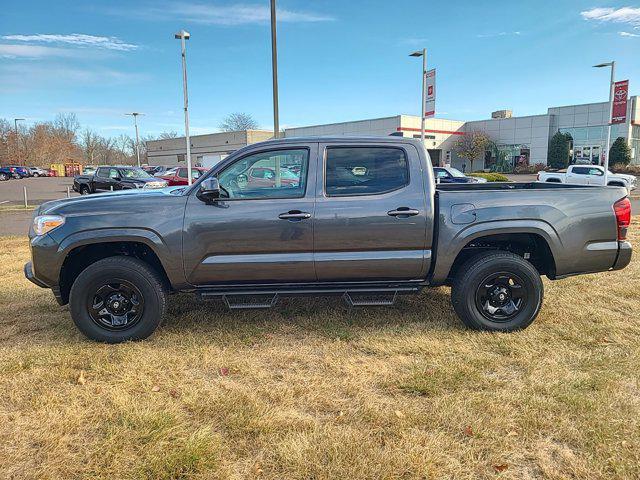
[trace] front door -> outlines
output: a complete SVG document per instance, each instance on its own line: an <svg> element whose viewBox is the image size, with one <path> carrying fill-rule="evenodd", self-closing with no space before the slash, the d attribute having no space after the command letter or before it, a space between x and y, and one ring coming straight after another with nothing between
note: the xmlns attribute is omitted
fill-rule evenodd
<svg viewBox="0 0 640 480"><path fill-rule="evenodd" d="M192 194L187 202L183 229L183 248L185 275L190 283L197 286L238 283L269 283L312 282L316 280L313 258L314 191L317 157L317 144L256 150L236 159L216 173L221 187L221 197L216 201L205 203ZM257 168L271 169L276 175L275 180L267 185L257 185L249 180L250 172Z"/></svg>
<svg viewBox="0 0 640 480"><path fill-rule="evenodd" d="M429 266L431 245L427 245L428 229L433 223L432 214L427 211L424 180L418 150L412 145L393 146L382 143L364 147L330 143L320 145L324 175L318 174L315 220L315 267L319 281L381 281L390 279L405 280L424 278Z"/></svg>

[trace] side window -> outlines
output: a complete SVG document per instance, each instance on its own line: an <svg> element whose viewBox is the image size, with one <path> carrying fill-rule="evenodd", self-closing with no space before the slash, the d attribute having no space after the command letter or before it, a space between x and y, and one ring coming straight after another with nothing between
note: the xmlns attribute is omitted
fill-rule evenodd
<svg viewBox="0 0 640 480"><path fill-rule="evenodd" d="M572 173L580 175L585 175L589 174L589 168L587 167L574 167L572 171Z"/></svg>
<svg viewBox="0 0 640 480"><path fill-rule="evenodd" d="M202 174L201 170L196 169L192 169L192 177L194 180L199 178Z"/></svg>
<svg viewBox="0 0 640 480"><path fill-rule="evenodd" d="M181 178L187 178L187 169L185 168L180 168L179 170L178 168L177 176Z"/></svg>
<svg viewBox="0 0 640 480"><path fill-rule="evenodd" d="M589 175L602 176L604 175L604 172L602 170L595 168L590 168L589 171Z"/></svg>
<svg viewBox="0 0 640 480"><path fill-rule="evenodd" d="M109 177L109 168L105 168L103 167L98 169L96 173L96 174L98 177L107 178Z"/></svg>
<svg viewBox="0 0 640 480"><path fill-rule="evenodd" d="M434 169L436 177L437 178L448 178L449 176L446 170L438 169Z"/></svg>
<svg viewBox="0 0 640 480"><path fill-rule="evenodd" d="M381 147L328 147L326 153L325 178L325 191L328 196L371 195L389 192L406 186L409 182L408 164L405 152L401 148Z"/></svg>
<svg viewBox="0 0 640 480"><path fill-rule="evenodd" d="M299 198L305 196L309 158L309 153L307 149L291 149L260 152L238 159L218 174L219 182L223 190L221 196L228 198L250 199L271 198ZM262 171L259 182L253 181L255 170ZM295 170L289 166L296 166ZM270 175L263 173L268 171Z"/></svg>
<svg viewBox="0 0 640 480"><path fill-rule="evenodd" d="M109 178L114 179L120 176L118 170L113 168L109 170Z"/></svg>

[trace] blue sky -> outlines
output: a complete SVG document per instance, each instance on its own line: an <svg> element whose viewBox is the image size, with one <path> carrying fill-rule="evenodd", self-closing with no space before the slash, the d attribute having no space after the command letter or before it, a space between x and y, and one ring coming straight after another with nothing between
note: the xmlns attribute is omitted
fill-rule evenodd
<svg viewBox="0 0 640 480"><path fill-rule="evenodd" d="M437 117L463 120L487 118L492 110L510 108L518 115L545 113L546 107L606 100L608 70L590 68L591 64L616 59L619 79L630 79L630 94L640 94L640 4L631 2L543 0L527 1L390 1L279 0L280 121L283 126L298 126L419 112L420 60L407 56L413 49L427 47L429 66L438 69ZM223 117L230 112L250 112L265 129L272 126L269 13L267 0L219 1L159 0L149 1L25 0L3 2L0 18L0 118L26 117L29 123L51 119L57 112L75 112L82 124L109 136L132 132L131 119L122 114L136 110L147 114L140 120L141 134L156 135L163 131L183 132L182 101L179 43L172 35L182 27L193 35L188 44L190 109L193 134L215 131Z"/></svg>

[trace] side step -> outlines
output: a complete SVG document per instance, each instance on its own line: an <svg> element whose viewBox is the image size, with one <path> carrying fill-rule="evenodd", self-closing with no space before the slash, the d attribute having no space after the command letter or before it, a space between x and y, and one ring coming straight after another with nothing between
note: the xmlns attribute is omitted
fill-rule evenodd
<svg viewBox="0 0 640 480"><path fill-rule="evenodd" d="M389 306L394 305L398 294L398 292L396 291L387 295L382 295L381 292L374 293L362 292L357 292L351 293L347 290L343 295L343 299L350 307L371 306Z"/></svg>
<svg viewBox="0 0 640 480"><path fill-rule="evenodd" d="M227 307L232 310L237 309L264 309L273 307L276 303L279 295L278 294L254 295L223 295L222 298Z"/></svg>

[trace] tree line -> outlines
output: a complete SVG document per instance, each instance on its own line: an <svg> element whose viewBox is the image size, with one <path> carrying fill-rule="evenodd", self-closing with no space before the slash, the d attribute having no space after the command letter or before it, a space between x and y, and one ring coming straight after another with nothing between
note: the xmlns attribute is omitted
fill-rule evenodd
<svg viewBox="0 0 640 480"><path fill-rule="evenodd" d="M0 119L0 165L13 164L48 168L53 163L78 162L84 164L116 164L133 165L137 163L135 139L125 134L114 137L106 137L89 128L82 128L74 113L60 113L52 121L38 122L28 126L20 123L16 124L6 119ZM139 147L141 163L146 163L146 141L177 137L177 132L164 132L157 137L148 135L140 137Z"/></svg>

